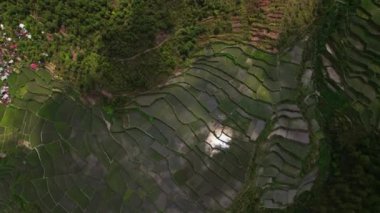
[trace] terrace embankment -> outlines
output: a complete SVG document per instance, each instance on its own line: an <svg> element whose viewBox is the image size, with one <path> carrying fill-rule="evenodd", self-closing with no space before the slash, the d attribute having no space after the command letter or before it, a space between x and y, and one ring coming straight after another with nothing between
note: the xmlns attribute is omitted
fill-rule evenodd
<svg viewBox="0 0 380 213"><path fill-rule="evenodd" d="M47 71L42 69L38 71L24 70L8 79L14 99L10 105L1 107L1 151L8 150L15 144L27 144L26 157L11 163L13 170L2 173L1 186L8 193L0 199L1 204L8 202L9 194L16 195L24 202L36 204L43 212L134 212L199 212L222 211L231 206L236 211L261 212L267 209L286 209L304 192L311 189L318 174L320 145L324 137L318 118L316 104L320 97L314 83L312 66L304 62L304 44L302 40L281 55L274 54L274 46L260 46L263 42L252 45L242 42L220 41L210 41L208 46L201 48L191 59L188 67L159 87L137 95L127 104L110 113L101 108L84 106L77 92L60 81L53 79ZM351 27L352 38L362 38L343 49L353 57L360 57L366 64L345 62L353 68L345 70L337 66L333 58L338 57L339 42L333 39L323 56L331 62L325 76L332 85L348 81L345 90L357 103L354 108L361 112L368 112L363 105L375 110L379 103L378 96L376 49L378 42L374 37L378 34L378 6L373 3L360 6L366 15L357 17ZM364 113L363 120L378 125L378 121ZM270 1L259 1L265 13L266 8L270 11ZM240 32L239 20L233 17L234 32ZM266 12L264 19L270 18L277 19L275 13ZM254 35L267 35L269 31L256 30ZM349 74L343 78L340 73Z"/></svg>
<svg viewBox="0 0 380 213"><path fill-rule="evenodd" d="M250 30L250 43L272 53L278 53L278 43L281 29L280 26L282 24L285 13L285 9L286 5L283 1L279 0L260 0L252 2L256 8L251 12L256 13L250 21L252 22Z"/></svg>

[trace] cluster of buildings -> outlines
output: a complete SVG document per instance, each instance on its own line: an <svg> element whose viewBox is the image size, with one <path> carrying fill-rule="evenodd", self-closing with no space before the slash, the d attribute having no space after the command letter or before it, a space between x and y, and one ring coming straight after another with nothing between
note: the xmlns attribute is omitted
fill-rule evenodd
<svg viewBox="0 0 380 213"><path fill-rule="evenodd" d="M17 51L17 44L16 40L9 35L7 33L3 24L0 24L0 78L1 82L0 93L0 104L7 104L11 103L11 97L9 91L9 86L7 82L8 77L11 75L15 68L15 65L19 62L21 62L21 59ZM21 23L18 27L14 32L17 38L16 39L21 39L26 38L31 39L32 37L31 35L25 27L25 25Z"/></svg>

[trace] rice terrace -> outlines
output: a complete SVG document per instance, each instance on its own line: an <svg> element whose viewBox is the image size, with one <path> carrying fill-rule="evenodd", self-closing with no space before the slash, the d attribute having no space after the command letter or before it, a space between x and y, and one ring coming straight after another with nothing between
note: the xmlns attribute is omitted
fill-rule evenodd
<svg viewBox="0 0 380 213"><path fill-rule="evenodd" d="M44 0L0 0L0 77L1 81L0 110L0 212L248 212L380 212L380 1L376 0L96 0Z"/></svg>

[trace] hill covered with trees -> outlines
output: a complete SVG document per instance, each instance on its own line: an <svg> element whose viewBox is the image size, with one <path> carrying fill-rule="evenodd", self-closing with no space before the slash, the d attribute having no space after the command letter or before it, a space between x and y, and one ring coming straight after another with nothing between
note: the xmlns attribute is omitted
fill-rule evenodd
<svg viewBox="0 0 380 213"><path fill-rule="evenodd" d="M0 19L3 24L9 26L18 26L20 22L25 24L35 36L32 42L27 43L24 51L31 59L40 60L41 54L46 51L49 55L48 61L54 64L56 74L62 78L85 90L91 90L104 87L110 90L132 91L138 89L146 89L157 83L157 78L152 76L162 75L167 76L176 66L180 67L182 59L187 57L196 46L195 41L204 30L195 24L199 21L208 17L221 15L228 16L238 4L233 1L171 1L150 0L138 1L122 0L108 1L104 0L96 1L50 1L7 1L1 2L2 14ZM163 48L155 49L159 45L163 45Z"/></svg>

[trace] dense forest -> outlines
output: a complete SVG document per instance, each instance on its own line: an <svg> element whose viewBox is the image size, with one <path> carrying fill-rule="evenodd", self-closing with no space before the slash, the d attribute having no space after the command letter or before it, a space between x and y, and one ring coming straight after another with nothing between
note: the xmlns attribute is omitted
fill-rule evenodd
<svg viewBox="0 0 380 213"><path fill-rule="evenodd" d="M102 88L114 91L132 91L151 87L182 62L196 46L196 37L206 31L195 24L199 21L208 17L231 13L232 9L238 4L231 0L219 1L197 1L183 0L179 1L147 0L140 1L120 0L111 1L103 0L91 1L79 0L60 1L56 0L42 1L33 1L24 0L20 1L0 1L0 6L3 12L0 16L0 22L7 26L17 26L21 23L25 24L34 36L32 41L25 43L23 51L30 60L43 60L53 63L58 76L70 81L83 90L92 90ZM43 53L48 54L50 58L42 57ZM164 47L154 49L159 45ZM150 50L143 54L145 50Z"/></svg>
<svg viewBox="0 0 380 213"><path fill-rule="evenodd" d="M290 211L299 212L335 212L339 211L350 212L380 212L380 197L379 193L380 189L380 182L378 177L380 176L380 160L378 154L380 150L380 146L378 142L379 134L367 130L357 123L353 123L349 125L347 120L343 120L342 116L332 116L327 127L329 131L330 138L329 142L331 158L327 176L319 183L311 193L306 193L300 197L296 206Z"/></svg>

